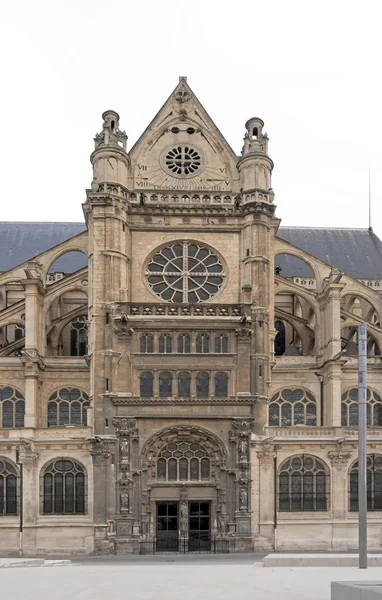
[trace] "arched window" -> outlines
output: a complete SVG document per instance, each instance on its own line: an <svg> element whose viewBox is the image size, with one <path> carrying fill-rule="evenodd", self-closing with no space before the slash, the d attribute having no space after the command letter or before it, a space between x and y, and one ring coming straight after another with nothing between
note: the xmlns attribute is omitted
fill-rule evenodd
<svg viewBox="0 0 382 600"><path fill-rule="evenodd" d="M279 473L279 511L285 512L314 511L327 511L328 503L328 496L329 480L326 467L319 459L312 456L296 456L289 459L281 465Z"/></svg>
<svg viewBox="0 0 382 600"><path fill-rule="evenodd" d="M172 351L172 336L169 334L161 334L159 338L159 353L171 353Z"/></svg>
<svg viewBox="0 0 382 600"><path fill-rule="evenodd" d="M215 353L228 353L228 339L227 335L221 334L215 336L215 341L214 339L215 345Z"/></svg>
<svg viewBox="0 0 382 600"><path fill-rule="evenodd" d="M5 515L14 515L18 513L17 490L18 475L15 467L7 459L0 457L0 516Z"/></svg>
<svg viewBox="0 0 382 600"><path fill-rule="evenodd" d="M169 372L162 372L159 376L159 396L162 397L172 396L172 374Z"/></svg>
<svg viewBox="0 0 382 600"><path fill-rule="evenodd" d="M209 373L205 372L201 372L197 374L196 381L196 393L197 397L208 397L209 395L209 382L210 378Z"/></svg>
<svg viewBox="0 0 382 600"><path fill-rule="evenodd" d="M226 397L228 394L228 377L227 373L221 372L219 372L215 374L215 396L218 397Z"/></svg>
<svg viewBox="0 0 382 600"><path fill-rule="evenodd" d="M274 344L274 352L276 356L280 356L284 354L285 350L285 326L283 322L279 320L276 320L274 326L277 333L275 337Z"/></svg>
<svg viewBox="0 0 382 600"><path fill-rule="evenodd" d="M14 331L15 341L17 341L23 339L25 336L25 326L20 324L16 324L15 327L15 333Z"/></svg>
<svg viewBox="0 0 382 600"><path fill-rule="evenodd" d="M78 316L75 320L71 322L70 336L71 342L71 356L83 356L87 354L87 331L86 316Z"/></svg>
<svg viewBox="0 0 382 600"><path fill-rule="evenodd" d="M186 442L182 441L180 442L173 442L164 447L158 456L157 467L157 479L160 481L208 481L210 478L210 461L207 453L199 443Z"/></svg>
<svg viewBox="0 0 382 600"><path fill-rule="evenodd" d="M0 421L2 428L19 428L24 427L25 403L23 395L13 387L0 385Z"/></svg>
<svg viewBox="0 0 382 600"><path fill-rule="evenodd" d="M48 427L57 426L72 425L87 426L87 410L90 405L88 395L80 389L74 388L62 388L50 396L48 404Z"/></svg>
<svg viewBox="0 0 382 600"><path fill-rule="evenodd" d="M342 394L341 401L341 426L358 426L358 388L353 388ZM367 392L367 426L382 426L382 399L378 393L368 387Z"/></svg>
<svg viewBox="0 0 382 600"><path fill-rule="evenodd" d="M189 373L187 372L182 372L178 374L178 396L181 397L190 397L191 393L191 377Z"/></svg>
<svg viewBox="0 0 382 600"><path fill-rule="evenodd" d="M367 456L367 511L382 511L382 455L371 454ZM354 512L358 512L358 460L350 470L349 481L349 511Z"/></svg>
<svg viewBox="0 0 382 600"><path fill-rule="evenodd" d="M140 338L140 352L143 353L153 353L154 349L153 336L150 334L142 334Z"/></svg>
<svg viewBox="0 0 382 600"><path fill-rule="evenodd" d="M154 393L153 392L153 374L150 372L143 372L140 376L140 396L143 397L153 397Z"/></svg>
<svg viewBox="0 0 382 600"><path fill-rule="evenodd" d="M63 458L54 461L47 466L44 471L42 484L43 490L43 505L42 510L43 514L85 514L86 508L86 498L85 475L83 467L70 459Z"/></svg>
<svg viewBox="0 0 382 600"><path fill-rule="evenodd" d="M196 352L199 353L209 353L209 336L206 334L199 334L196 338Z"/></svg>
<svg viewBox="0 0 382 600"><path fill-rule="evenodd" d="M272 397L269 406L269 426L282 427L297 425L317 426L316 407L316 401L314 395L309 391L302 389L292 389L288 388L280 391Z"/></svg>
<svg viewBox="0 0 382 600"><path fill-rule="evenodd" d="M190 353L191 344L191 340L190 335L186 334L181 334L178 336L177 343L177 349L178 353Z"/></svg>

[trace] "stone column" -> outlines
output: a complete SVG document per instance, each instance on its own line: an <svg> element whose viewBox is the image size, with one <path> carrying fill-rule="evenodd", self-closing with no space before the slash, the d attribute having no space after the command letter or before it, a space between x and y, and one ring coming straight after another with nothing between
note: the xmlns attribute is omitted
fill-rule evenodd
<svg viewBox="0 0 382 600"><path fill-rule="evenodd" d="M275 492L274 471L274 459L277 452L270 448L262 447L262 449L256 453L259 461L259 494L257 511L258 517L258 532L261 537L266 539L272 544L273 539L274 525L275 495L277 499Z"/></svg>
<svg viewBox="0 0 382 600"><path fill-rule="evenodd" d="M40 512L40 502L39 485L40 481L39 477L39 473L36 469L39 453L35 451L32 443L28 441L24 441L20 446L20 455L19 460L23 467L23 521L24 525L23 530L23 549L24 553L29 554L35 549L35 535L34 526Z"/></svg>
<svg viewBox="0 0 382 600"><path fill-rule="evenodd" d="M93 520L94 522L95 550L104 553L109 553L113 550L107 536L108 531L107 496L108 485L114 485L109 479L109 464L111 456L108 447L103 440L97 438L92 441L92 448L91 453L93 461L93 486L94 508L94 513Z"/></svg>
<svg viewBox="0 0 382 600"><path fill-rule="evenodd" d="M236 550L241 551L252 549L251 524L251 520L250 516L251 512L251 487L250 454L250 445L251 433L253 426L253 421L249 420L233 420L229 436L230 442L233 445L232 454L236 462L236 503L235 517L236 529Z"/></svg>
<svg viewBox="0 0 382 600"><path fill-rule="evenodd" d="M332 520L343 519L345 518L347 513L348 499L347 493L348 487L347 481L348 477L348 467L352 456L351 452L341 448L339 448L334 451L329 451L328 456L332 465L330 481L331 495ZM333 535L333 540L336 538Z"/></svg>
<svg viewBox="0 0 382 600"><path fill-rule="evenodd" d="M237 344L237 377L236 386L238 395L243 395L250 394L250 360L251 342L252 330L248 327L242 327L236 330Z"/></svg>

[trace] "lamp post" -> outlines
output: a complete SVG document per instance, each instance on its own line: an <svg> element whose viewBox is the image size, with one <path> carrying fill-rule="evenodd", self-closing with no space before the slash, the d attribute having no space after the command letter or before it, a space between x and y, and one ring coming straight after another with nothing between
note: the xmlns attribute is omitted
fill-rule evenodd
<svg viewBox="0 0 382 600"><path fill-rule="evenodd" d="M367 325L364 323L358 326L358 348L359 370L358 393L358 408L359 412L358 425L358 485L359 553L359 569L367 569L367 369Z"/></svg>
<svg viewBox="0 0 382 600"><path fill-rule="evenodd" d="M16 463L19 467L19 471L20 475L19 484L20 493L19 500L19 554L21 558L23 555L23 465L20 461L20 447L21 446L17 445L16 450Z"/></svg>

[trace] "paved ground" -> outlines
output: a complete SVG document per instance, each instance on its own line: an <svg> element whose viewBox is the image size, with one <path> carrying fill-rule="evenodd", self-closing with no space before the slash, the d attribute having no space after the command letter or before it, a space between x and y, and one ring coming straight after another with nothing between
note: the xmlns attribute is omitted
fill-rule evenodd
<svg viewBox="0 0 382 600"><path fill-rule="evenodd" d="M66 567L12 569L1 571L1 597L17 600L63 600L179 600L248 600L330 600L330 584L332 580L343 581L382 580L382 568L374 568L363 571L353 568L263 568L260 562L225 558L201 561L196 559L190 560L163 556L160 561L146 561L116 560L80 563Z"/></svg>

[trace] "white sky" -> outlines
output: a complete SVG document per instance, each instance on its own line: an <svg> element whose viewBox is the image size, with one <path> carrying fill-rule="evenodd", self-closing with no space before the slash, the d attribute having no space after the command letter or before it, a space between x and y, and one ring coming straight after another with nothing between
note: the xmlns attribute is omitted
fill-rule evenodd
<svg viewBox="0 0 382 600"><path fill-rule="evenodd" d="M277 214L285 225L368 227L368 164L372 169L373 228L382 238L382 136L381 33L382 3L378 0L318 0L194 0L180 2L164 0L2 0L0 50L2 59L0 100L2 141L0 149L1 181L0 220L51 221L83 221L81 204L92 179L89 159L95 133L101 130L101 113L110 107L121 114L121 126L129 135L129 149L177 84L179 75L187 75L190 86L237 153L241 151L245 120L255 115L264 119L270 140L270 154L275 163L273 186L276 194Z"/></svg>

